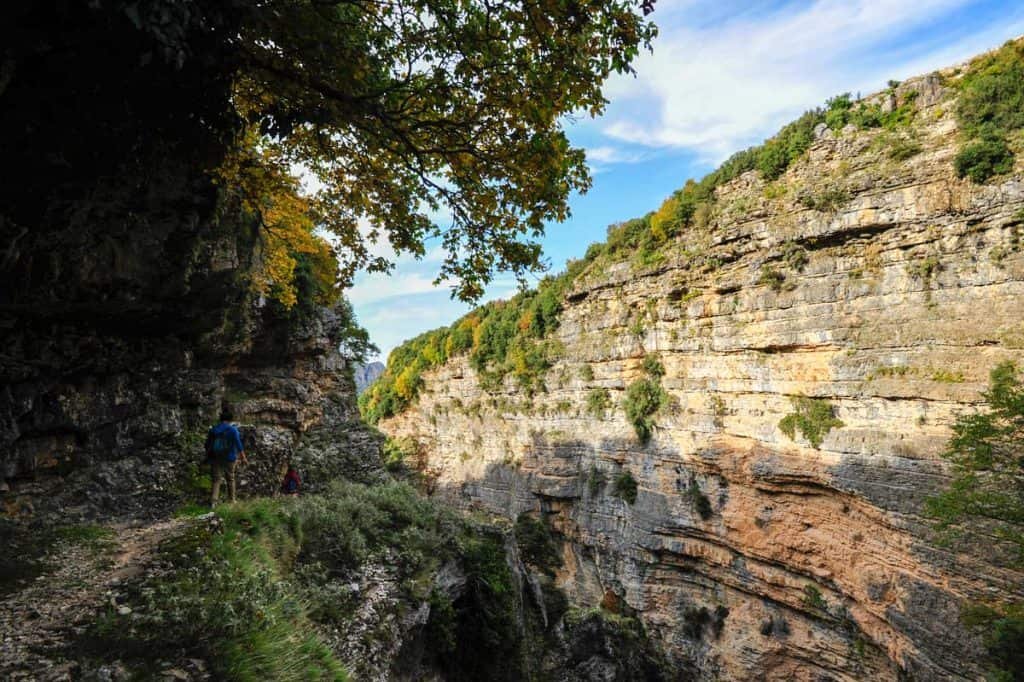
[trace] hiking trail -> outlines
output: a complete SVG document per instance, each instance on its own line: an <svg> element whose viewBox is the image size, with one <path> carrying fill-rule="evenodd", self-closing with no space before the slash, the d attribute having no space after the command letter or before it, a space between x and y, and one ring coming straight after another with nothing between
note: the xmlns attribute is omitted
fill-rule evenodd
<svg viewBox="0 0 1024 682"><path fill-rule="evenodd" d="M80 679L79 664L66 655L73 642L94 620L99 609L106 603L129 614L128 607L118 604L119 586L146 569L160 543L185 525L190 520L183 518L171 518L144 525L125 523L101 526L113 534L93 542L59 541L44 560L51 568L0 600L0 680L43 680L50 681ZM95 679L121 679L114 666L102 666ZM165 674L166 679L182 679L172 669Z"/></svg>

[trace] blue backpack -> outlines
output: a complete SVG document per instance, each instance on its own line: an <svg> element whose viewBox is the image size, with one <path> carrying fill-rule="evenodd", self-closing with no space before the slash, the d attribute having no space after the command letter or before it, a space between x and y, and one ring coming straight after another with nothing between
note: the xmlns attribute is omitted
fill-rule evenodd
<svg viewBox="0 0 1024 682"><path fill-rule="evenodd" d="M208 459L212 459L225 460L231 451L232 445L229 431L224 430L217 433L211 428L208 434L205 448Z"/></svg>

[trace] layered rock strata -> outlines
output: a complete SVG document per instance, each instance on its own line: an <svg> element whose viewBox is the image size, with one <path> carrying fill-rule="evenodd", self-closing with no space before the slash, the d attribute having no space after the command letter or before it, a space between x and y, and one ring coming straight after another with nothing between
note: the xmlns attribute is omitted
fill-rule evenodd
<svg viewBox="0 0 1024 682"><path fill-rule="evenodd" d="M531 397L508 380L498 391L483 391L465 356L426 373L417 404L380 424L389 435L415 439L435 489L461 503L503 513L542 512L564 539L565 565L557 580L573 601L587 605L612 604L637 615L678 666L708 679L976 679L982 647L958 622L963 599L1024 596L1023 578L984 552L941 549L934 544L921 504L949 478L940 457L956 415L977 405L992 367L1004 360L1024 361L1024 258L1018 233L1024 228L1024 178L1020 170L986 186L956 179L952 163L958 140L953 89L943 85L950 72L907 81L895 95L917 91L915 122L904 134L920 148L908 158L894 158L889 130L820 129L807 155L771 184L752 171L719 188L706 226L683 235L654 267L628 262L583 272L565 301L554 339L562 350L544 377L545 391ZM652 440L641 444L621 407L626 388L645 375L643 359L652 353L663 366L669 406L655 415ZM803 397L821 400L839 422L814 444L797 429L788 437L779 422L811 405ZM615 494L618 481L637 481L635 503ZM607 389L610 408L588 403L590 393Z"/></svg>

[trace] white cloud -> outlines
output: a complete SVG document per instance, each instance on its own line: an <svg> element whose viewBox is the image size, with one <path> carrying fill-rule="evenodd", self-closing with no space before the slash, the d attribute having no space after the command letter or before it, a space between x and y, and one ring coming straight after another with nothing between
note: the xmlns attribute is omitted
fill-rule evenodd
<svg viewBox="0 0 1024 682"><path fill-rule="evenodd" d="M434 277L418 272L404 272L390 275L383 273L377 273L366 275L359 280L347 293L347 297L353 304L358 306L394 298L432 292L439 288L433 284Z"/></svg>
<svg viewBox="0 0 1024 682"><path fill-rule="evenodd" d="M969 45L937 46L932 55L901 55L900 37L966 4L969 0L819 0L809 3L788 4L771 14L751 11L693 28L700 13L722 11L709 1L670 7L652 54L643 54L636 62L637 77L621 76L610 80L605 93L613 103L599 126L610 139L655 148L684 148L707 160L720 160L733 151L758 142L803 109L820 104L826 97L845 90L881 90L886 80L899 74L910 75L909 66L936 68L944 63L937 58L960 59L979 49L975 39ZM879 59L870 58L877 48ZM898 61L885 58L890 52Z"/></svg>
<svg viewBox="0 0 1024 682"><path fill-rule="evenodd" d="M608 146L599 146L586 149L586 156L588 161L599 164L636 163L644 159L645 155L639 152L622 149L622 147Z"/></svg>

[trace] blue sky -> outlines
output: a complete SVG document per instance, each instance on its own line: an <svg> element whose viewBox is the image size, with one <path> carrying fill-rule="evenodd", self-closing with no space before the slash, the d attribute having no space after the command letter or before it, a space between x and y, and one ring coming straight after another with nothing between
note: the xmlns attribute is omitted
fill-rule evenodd
<svg viewBox="0 0 1024 682"><path fill-rule="evenodd" d="M762 141L802 112L843 91L870 93L883 88L889 79L900 79L957 63L1024 33L1024 2L1005 0L806 0L802 2L711 0L659 0L653 17L661 30L652 54L644 54L635 64L636 76L612 77L604 91L610 102L603 117L565 123L572 143L586 149L594 178L590 192L571 198L572 219L548 226L543 246L554 271L560 270L567 258L581 257L590 243L603 240L607 225L647 213L690 177L699 178L735 151ZM442 253L430 250L424 260L400 259L392 275L359 275L348 294L360 322L381 349L383 360L394 346L423 331L446 325L471 308L450 298L447 286L433 287ZM513 278L499 272L485 300L505 297L514 292Z"/></svg>

